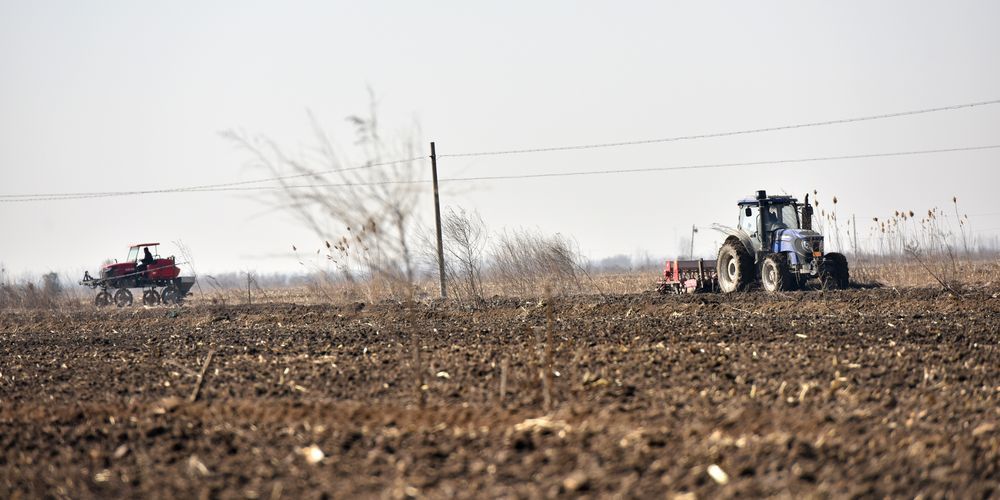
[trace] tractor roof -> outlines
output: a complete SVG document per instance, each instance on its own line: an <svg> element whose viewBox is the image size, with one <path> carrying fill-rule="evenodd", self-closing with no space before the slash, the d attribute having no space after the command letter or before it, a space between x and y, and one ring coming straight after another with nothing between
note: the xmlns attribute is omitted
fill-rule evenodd
<svg viewBox="0 0 1000 500"><path fill-rule="evenodd" d="M136 243L138 244L133 244L128 248L137 248L153 246L157 246L160 244L158 243Z"/></svg>
<svg viewBox="0 0 1000 500"><path fill-rule="evenodd" d="M793 197L785 195L778 195L776 196L768 196L766 199L769 204L784 204L797 202L797 199ZM759 200L753 197L748 197L739 201L737 205L744 206L755 206L759 205Z"/></svg>

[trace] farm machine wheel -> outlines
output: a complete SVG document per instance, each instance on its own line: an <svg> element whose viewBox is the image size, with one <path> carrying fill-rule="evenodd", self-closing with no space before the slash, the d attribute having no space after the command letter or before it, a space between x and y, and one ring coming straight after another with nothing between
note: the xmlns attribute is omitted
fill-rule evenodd
<svg viewBox="0 0 1000 500"><path fill-rule="evenodd" d="M821 285L824 290L839 289L846 289L849 285L849 270L847 260L845 256L839 253L831 252L826 255L820 271L820 281Z"/></svg>
<svg viewBox="0 0 1000 500"><path fill-rule="evenodd" d="M791 290L795 286L795 281L789 270L787 263L787 258L784 254L776 253L766 257L763 263L761 271L761 281L764 289L769 292L774 292Z"/></svg>
<svg viewBox="0 0 1000 500"><path fill-rule="evenodd" d="M94 302L97 307L102 307L109 306L112 302L112 297L110 293L105 290L101 290L96 296Z"/></svg>
<svg viewBox="0 0 1000 500"><path fill-rule="evenodd" d="M754 278L754 268L753 258L740 241L734 238L727 241L720 249L717 262L717 271L719 286L722 292L727 293L748 290Z"/></svg>
<svg viewBox="0 0 1000 500"><path fill-rule="evenodd" d="M160 302L161 298L160 294L154 289L148 289L143 292L142 300L144 305L150 306L158 304Z"/></svg>
<svg viewBox="0 0 1000 500"><path fill-rule="evenodd" d="M114 300L115 304L119 307L124 307L131 306L133 302L133 297L130 291L126 288L119 288L114 295Z"/></svg>
<svg viewBox="0 0 1000 500"><path fill-rule="evenodd" d="M163 289L161 296L164 304L180 304L182 300L182 295L181 297L180 291L177 286L173 285L169 285Z"/></svg>

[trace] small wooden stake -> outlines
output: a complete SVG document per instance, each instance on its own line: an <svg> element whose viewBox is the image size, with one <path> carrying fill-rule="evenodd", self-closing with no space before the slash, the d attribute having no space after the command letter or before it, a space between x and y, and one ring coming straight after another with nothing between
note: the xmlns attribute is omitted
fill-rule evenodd
<svg viewBox="0 0 1000 500"><path fill-rule="evenodd" d="M406 312L408 331L411 343L411 350L414 373L416 395L420 408L424 407L426 403L426 394L424 388L424 375L421 357L421 345L415 324L414 304L408 297Z"/></svg>
<svg viewBox="0 0 1000 500"><path fill-rule="evenodd" d="M197 399L204 380L204 378L214 354L214 350L211 350L207 355L204 363L198 375L194 389L188 399L189 402L195 402Z"/></svg>
<svg viewBox="0 0 1000 500"><path fill-rule="evenodd" d="M507 357L504 357L501 362L500 380L499 395L499 399L502 407L507 391L508 361Z"/></svg>
<svg viewBox="0 0 1000 500"><path fill-rule="evenodd" d="M545 293L546 299L546 337L544 355L543 390L543 397L544 409L546 413L550 412L552 407L552 368L553 362L552 358L553 328L553 319L551 289L550 285L546 285Z"/></svg>

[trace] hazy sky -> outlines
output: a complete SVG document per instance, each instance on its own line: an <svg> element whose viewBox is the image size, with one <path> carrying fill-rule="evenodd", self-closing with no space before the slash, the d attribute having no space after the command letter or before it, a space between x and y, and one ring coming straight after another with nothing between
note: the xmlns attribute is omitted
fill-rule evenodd
<svg viewBox="0 0 1000 500"><path fill-rule="evenodd" d="M389 130L411 129L418 122L425 141L437 141L438 154L635 140L785 125L1000 99L1000 2L805 2L594 2L590 1L428 2L240 2L0 1L0 194L144 190L247 180L266 175L247 166L248 156L218 134L232 128L266 135L294 151L311 145L308 109L348 150L354 138L344 116L366 111L368 84L379 94L380 119ZM587 255L596 258L622 253L674 254L692 224L735 223L735 200L758 189L796 194L818 189L825 204L836 194L839 210L865 221L901 209L949 208L954 194L980 237L1000 235L1000 213L995 192L1000 180L1000 149L946 154L702 170L444 184L443 204L478 210L493 229L526 227L573 236ZM0 259L9 274L95 271L103 258L124 257L129 243L140 241L186 242L201 272L301 270L290 245L315 250L320 240L289 217L244 194L188 193L0 204ZM541 173L774 160L1000 144L1000 104L903 118L732 137L594 150L440 160L440 177ZM696 238L696 253L713 255L719 236L704 230ZM420 217L432 214L429 196Z"/></svg>

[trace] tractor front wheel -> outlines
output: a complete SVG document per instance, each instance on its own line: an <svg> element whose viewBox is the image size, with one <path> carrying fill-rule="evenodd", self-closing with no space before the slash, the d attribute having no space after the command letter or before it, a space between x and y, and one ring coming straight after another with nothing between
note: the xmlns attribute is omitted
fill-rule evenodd
<svg viewBox="0 0 1000 500"><path fill-rule="evenodd" d="M781 253L775 253L766 257L762 265L761 274L761 282L764 289L769 292L775 292L791 290L795 282L788 267L786 254Z"/></svg>
<svg viewBox="0 0 1000 500"><path fill-rule="evenodd" d="M94 302L97 307L102 307L109 306L112 302L112 297L110 293L105 290L101 290L97 295Z"/></svg>
<svg viewBox="0 0 1000 500"><path fill-rule="evenodd" d="M133 297L130 291L126 288L118 289L114 295L114 300L115 304L119 307L124 307L131 306L133 302Z"/></svg>
<svg viewBox="0 0 1000 500"><path fill-rule="evenodd" d="M849 285L849 270L847 260L843 254L833 252L825 255L820 272L820 282L824 290L837 289L846 289Z"/></svg>
<svg viewBox="0 0 1000 500"><path fill-rule="evenodd" d="M720 249L717 262L717 272L720 291L726 293L748 290L754 279L754 267L753 258L742 243L734 238L727 241Z"/></svg>

